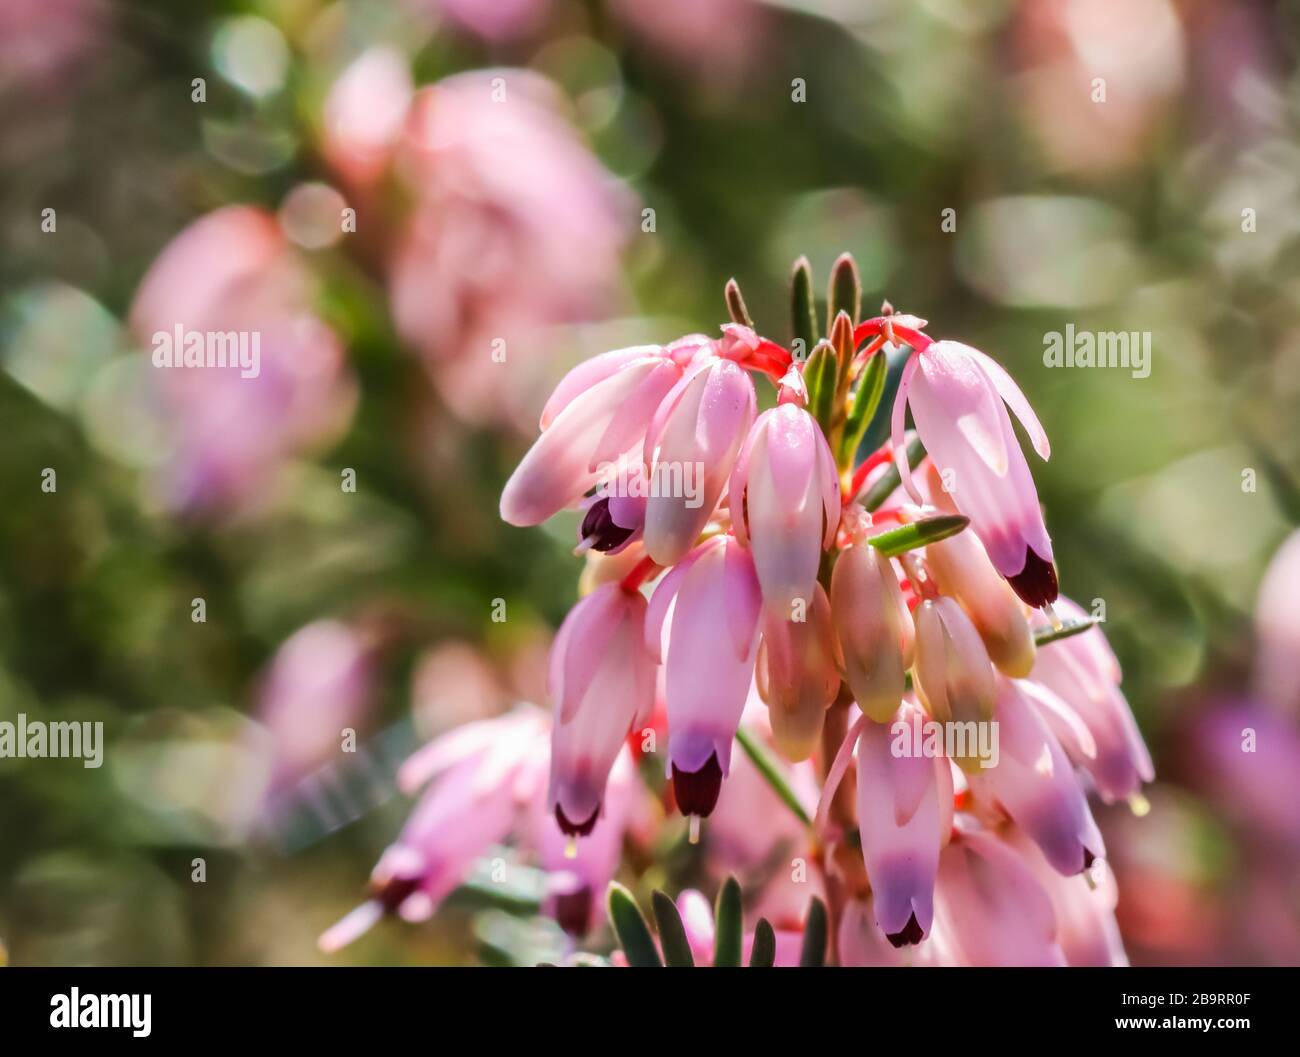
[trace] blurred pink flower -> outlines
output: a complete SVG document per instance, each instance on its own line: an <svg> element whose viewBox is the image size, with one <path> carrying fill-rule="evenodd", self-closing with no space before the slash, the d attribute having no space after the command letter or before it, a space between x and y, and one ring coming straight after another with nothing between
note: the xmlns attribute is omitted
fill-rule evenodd
<svg viewBox="0 0 1300 1057"><path fill-rule="evenodd" d="M524 36L539 27L550 12L553 0L407 0L408 5L418 10L435 13L475 35L489 41L509 40Z"/></svg>
<svg viewBox="0 0 1300 1057"><path fill-rule="evenodd" d="M380 177L388 166L405 122L414 90L407 58L394 48L372 48L353 60L331 87L323 110L322 149L326 158L347 183L366 188Z"/></svg>
<svg viewBox="0 0 1300 1057"><path fill-rule="evenodd" d="M372 701L374 674L372 649L360 632L341 621L321 620L299 629L279 647L261 680L258 696L257 718L270 734L273 754L271 793L277 792L323 764L339 756L346 728L356 729L364 722Z"/></svg>
<svg viewBox="0 0 1300 1057"><path fill-rule="evenodd" d="M953 964L973 966L1064 966L1066 960L1057 939L1057 921L1051 899L1029 865L1016 851L995 835L973 829L963 829L956 833L940 857L936 902L936 931L942 935Z"/></svg>
<svg viewBox="0 0 1300 1057"><path fill-rule="evenodd" d="M520 848L537 856L549 875L544 909L572 933L586 932L621 859L624 833L644 828L647 796L627 748L620 746L604 791L604 811L595 827L575 840L559 832L547 793L551 759L551 719L539 709L524 704L502 717L466 724L434 739L415 753L399 768L398 785L409 794L426 786L396 841L385 850L371 874L371 897L320 936L319 947L330 953L353 941L386 914L395 913L411 923L428 919L491 847L514 837Z"/></svg>
<svg viewBox="0 0 1300 1057"><path fill-rule="evenodd" d="M39 90L58 91L66 86L70 76L74 77L85 64L87 56L99 46L110 26L108 6L101 0L6 0L0 7L0 97L11 91L28 92Z"/></svg>
<svg viewBox="0 0 1300 1057"><path fill-rule="evenodd" d="M603 316L621 296L620 252L632 228L631 197L598 163L565 117L558 92L541 76L522 70L488 69L454 75L416 93L398 149L398 169L415 196L415 207L392 259L390 299L399 334L422 354L434 384L452 409L470 420L512 422L520 427L536 409L535 394L555 346L559 327Z"/></svg>
<svg viewBox="0 0 1300 1057"><path fill-rule="evenodd" d="M1294 532L1279 548L1268 565L1257 595L1255 614L1257 653L1255 664L1255 687L1260 696L1300 720L1300 625L1300 532Z"/></svg>
<svg viewBox="0 0 1300 1057"><path fill-rule="evenodd" d="M767 6L754 0L612 0L611 9L615 17L626 25L632 44L645 47L669 61L679 73L711 87L725 90L738 88L746 73L761 64L763 45L773 23Z"/></svg>
<svg viewBox="0 0 1300 1057"><path fill-rule="evenodd" d="M260 350L255 372L249 375L234 366L153 366L168 439L159 485L164 503L174 509L224 513L269 502L278 472L288 460L327 445L347 429L358 395L338 337L312 313L310 275L271 214L251 206L228 206L198 219L164 247L142 280L130 312L130 323L137 340L157 351L163 338L174 343L174 335L244 335L251 349L254 335Z"/></svg>
<svg viewBox="0 0 1300 1057"><path fill-rule="evenodd" d="M1300 814L1295 807L1300 801L1300 730L1291 718L1255 701L1243 700L1219 702L1197 714L1191 725L1191 748L1198 781L1210 792L1222 812L1235 821L1242 831L1267 844L1275 854L1300 857Z"/></svg>
<svg viewBox="0 0 1300 1057"><path fill-rule="evenodd" d="M685 889L678 896L675 903L682 922L694 964L698 966L713 966L716 925L713 907L702 893L694 889ZM797 927L773 927L775 943L774 967L795 967L799 965L803 939L803 924L801 919ZM753 948L754 932L748 929L742 937L741 964L748 964Z"/></svg>

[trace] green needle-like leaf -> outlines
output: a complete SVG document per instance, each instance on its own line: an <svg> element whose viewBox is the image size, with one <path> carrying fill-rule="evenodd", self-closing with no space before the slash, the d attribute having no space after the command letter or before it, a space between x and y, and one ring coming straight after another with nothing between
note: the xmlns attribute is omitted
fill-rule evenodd
<svg viewBox="0 0 1300 1057"><path fill-rule="evenodd" d="M736 740L755 765L759 772L780 798L803 823L810 826L813 821L782 772L781 768L749 729L742 726L737 730Z"/></svg>
<svg viewBox="0 0 1300 1057"><path fill-rule="evenodd" d="M826 907L818 897L812 898L805 926L800 961L800 967L822 967L825 963L828 925Z"/></svg>
<svg viewBox="0 0 1300 1057"><path fill-rule="evenodd" d="M730 278L727 283L725 289L725 297L730 317L733 322L752 328L754 324L748 310L739 286L735 278Z"/></svg>
<svg viewBox="0 0 1300 1057"><path fill-rule="evenodd" d="M828 328L840 311L846 312L852 321L857 322L861 308L861 286L856 264L851 254L845 253L838 258L832 268L828 294Z"/></svg>
<svg viewBox="0 0 1300 1057"><path fill-rule="evenodd" d="M882 354L878 353L871 356L861 374L841 440L838 458L841 465L853 458L870 423L875 415L883 394L888 368L887 358Z"/></svg>
<svg viewBox="0 0 1300 1057"><path fill-rule="evenodd" d="M662 967L662 961L648 926L630 891L616 882L611 882L607 898L607 908L611 924L630 965L634 967Z"/></svg>
<svg viewBox="0 0 1300 1057"><path fill-rule="evenodd" d="M868 489L861 501L867 511L875 511L898 487L901 481L896 465L890 465L884 474ZM906 452L909 467L914 470L925 456L925 450L917 436L912 435L907 443Z"/></svg>
<svg viewBox="0 0 1300 1057"><path fill-rule="evenodd" d="M967 527L970 519L962 515L935 515L891 530L870 538L866 541L887 557L893 557L914 549L955 535Z"/></svg>
<svg viewBox="0 0 1300 1057"><path fill-rule="evenodd" d="M804 370L804 379L808 394L808 410L820 424L824 432L829 434L831 430L838 376L838 364L835 352L830 344L824 341L815 347Z"/></svg>
<svg viewBox="0 0 1300 1057"><path fill-rule="evenodd" d="M749 963L749 967L773 967L776 953L775 936L773 928L766 918L760 918L755 930Z"/></svg>
<svg viewBox="0 0 1300 1057"><path fill-rule="evenodd" d="M1048 627L1036 630L1034 636L1036 645L1040 647L1081 633L1096 625L1098 621L1093 617L1064 623L1060 628Z"/></svg>
<svg viewBox="0 0 1300 1057"><path fill-rule="evenodd" d="M741 889L737 879L729 876L720 889L717 900L716 910L714 967L737 967L741 965L743 926Z"/></svg>
<svg viewBox="0 0 1300 1057"><path fill-rule="evenodd" d="M818 328L811 267L806 257L800 257L795 263L792 276L791 300L792 322L792 336L796 342L802 342L801 346L796 345L796 350L801 348L803 357L807 357L820 338L820 332Z"/></svg>
<svg viewBox="0 0 1300 1057"><path fill-rule="evenodd" d="M659 934L665 962L668 967L694 967L694 960L680 915L673 900L660 890L655 890L652 895L652 907Z"/></svg>

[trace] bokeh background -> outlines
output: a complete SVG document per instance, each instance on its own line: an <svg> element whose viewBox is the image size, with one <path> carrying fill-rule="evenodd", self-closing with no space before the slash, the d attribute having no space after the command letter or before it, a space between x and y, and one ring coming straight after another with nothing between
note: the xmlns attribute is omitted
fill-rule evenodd
<svg viewBox="0 0 1300 1057"><path fill-rule="evenodd" d="M885 299L1001 359L1031 398L1054 443L1051 463L1035 468L1066 594L1104 609L1128 695L1158 763L1147 816L1100 812L1120 886L1119 918L1134 963L1300 963L1300 552L1277 553L1300 518L1300 11L1294 3L1109 0L273 0L111 3L106 0L8 0L0 9L0 717L103 721L105 762L0 759L0 939L12 964L255 964L537 961L557 940L528 910L535 880L523 859L510 898L471 884L428 926L387 923L338 955L319 954L315 937L359 899L371 866L410 809L391 781L396 763L437 732L543 696L546 643L577 593L572 518L528 532L499 523L496 500L553 383L578 359L610 347L709 331L726 319L722 285L735 275L762 332L786 341L790 261L805 253L821 276L841 250L856 254L869 303ZM150 335L199 318L264 334L262 375L252 384L150 366ZM1151 333L1151 373L1044 366L1044 334L1075 329ZM340 728L357 729L359 752L340 753ZM494 77L511 102L493 108Z"/></svg>

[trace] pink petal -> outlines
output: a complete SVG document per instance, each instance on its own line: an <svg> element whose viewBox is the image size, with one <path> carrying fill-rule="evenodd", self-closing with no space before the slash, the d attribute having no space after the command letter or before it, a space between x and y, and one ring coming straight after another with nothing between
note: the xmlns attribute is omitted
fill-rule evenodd
<svg viewBox="0 0 1300 1057"><path fill-rule="evenodd" d="M969 346L964 346L986 372L1000 395L1014 412L1029 436L1035 450L1044 461L1050 458L1050 444L1045 431L1023 392L1005 369L996 361L981 351Z"/></svg>
<svg viewBox="0 0 1300 1057"><path fill-rule="evenodd" d="M907 401L913 378L918 365L918 356L914 352L909 358L903 369L891 415L891 446L902 485L917 504L923 503L923 499L918 488L913 480L904 442L904 432Z"/></svg>

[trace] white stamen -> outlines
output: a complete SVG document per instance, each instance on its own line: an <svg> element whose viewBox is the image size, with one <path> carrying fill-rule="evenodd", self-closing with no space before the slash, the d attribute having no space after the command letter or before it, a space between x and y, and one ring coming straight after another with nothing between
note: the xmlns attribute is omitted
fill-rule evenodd
<svg viewBox="0 0 1300 1057"><path fill-rule="evenodd" d="M318 947L322 952L331 953L338 951L361 936L383 917L383 909L379 901L371 900L356 907L323 933L318 940Z"/></svg>
<svg viewBox="0 0 1300 1057"><path fill-rule="evenodd" d="M692 815L689 818L688 838L691 845L698 844L700 838L701 818L697 815Z"/></svg>
<svg viewBox="0 0 1300 1057"><path fill-rule="evenodd" d="M1052 603L1048 603L1043 607L1043 611L1049 620L1052 626L1054 631L1061 631L1064 626Z"/></svg>

